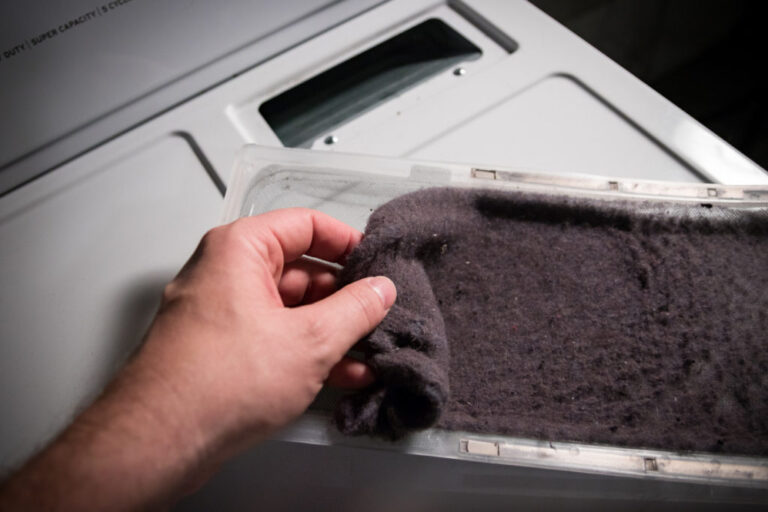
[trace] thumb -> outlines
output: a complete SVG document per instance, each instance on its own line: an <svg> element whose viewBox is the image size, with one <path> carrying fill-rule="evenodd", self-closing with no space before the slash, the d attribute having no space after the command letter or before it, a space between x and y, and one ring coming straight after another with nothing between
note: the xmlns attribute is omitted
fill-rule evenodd
<svg viewBox="0 0 768 512"><path fill-rule="evenodd" d="M395 301L397 292L394 283L387 277L379 276L361 279L346 286L322 300L300 308L308 317L321 333L325 333L327 340L337 347L339 359L353 345L376 327L384 318Z"/></svg>

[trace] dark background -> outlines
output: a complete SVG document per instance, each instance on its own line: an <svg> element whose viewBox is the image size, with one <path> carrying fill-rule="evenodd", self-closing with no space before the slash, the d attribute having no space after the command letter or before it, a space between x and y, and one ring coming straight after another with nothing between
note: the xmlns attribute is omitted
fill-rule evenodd
<svg viewBox="0 0 768 512"><path fill-rule="evenodd" d="M530 0L533 4L543 10L712 130L764 168L768 169L768 83L766 70L768 47L768 1L758 0Z"/></svg>

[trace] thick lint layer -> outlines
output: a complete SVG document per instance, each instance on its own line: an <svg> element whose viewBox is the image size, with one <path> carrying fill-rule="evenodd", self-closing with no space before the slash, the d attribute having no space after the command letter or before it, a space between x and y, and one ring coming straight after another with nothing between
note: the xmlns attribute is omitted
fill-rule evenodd
<svg viewBox="0 0 768 512"><path fill-rule="evenodd" d="M378 377L373 386L342 399L336 417L340 430L352 434L377 434L393 437L435 424L443 428L547 439L678 450L768 455L768 219L765 213L705 207L592 201L472 189L429 189L397 198L372 213L363 243L352 253L340 278L341 284L369 275L389 275L398 287L398 299L385 321L359 345Z"/></svg>

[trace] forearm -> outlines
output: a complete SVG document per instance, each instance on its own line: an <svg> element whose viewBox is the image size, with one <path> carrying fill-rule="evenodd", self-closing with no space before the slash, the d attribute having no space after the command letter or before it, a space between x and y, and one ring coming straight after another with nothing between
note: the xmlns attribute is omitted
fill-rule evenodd
<svg viewBox="0 0 768 512"><path fill-rule="evenodd" d="M341 361L351 346L378 325L396 300L394 283L383 277L363 279L336 291L334 274L327 266L303 260L302 255L340 264L363 235L318 211L279 210L257 217L249 217L207 232L192 258L165 290L161 308L139 354L89 409L82 413L66 431L0 488L0 510L145 510L166 507L191 490L227 458L297 418L307 408L329 376L354 387L368 386L373 378L370 369Z"/></svg>
<svg viewBox="0 0 768 512"><path fill-rule="evenodd" d="M127 366L99 399L83 413L47 448L35 457L0 489L0 510L142 510L159 508L170 503L182 493L184 485L200 465L206 448L194 422L186 421L175 391L154 374L148 365L137 359Z"/></svg>

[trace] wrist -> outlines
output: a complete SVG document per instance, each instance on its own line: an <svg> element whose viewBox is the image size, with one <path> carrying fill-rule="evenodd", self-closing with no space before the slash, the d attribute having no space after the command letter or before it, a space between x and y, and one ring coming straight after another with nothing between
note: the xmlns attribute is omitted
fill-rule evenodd
<svg viewBox="0 0 768 512"><path fill-rule="evenodd" d="M204 426L197 416L189 395L194 395L179 382L163 371L162 361L157 361L152 357L146 357L143 349L131 363L127 365L110 387L114 389L115 401L126 406L130 413L139 432L149 434L160 450L164 450L170 466L195 470L204 463L215 441L211 433Z"/></svg>
<svg viewBox="0 0 768 512"><path fill-rule="evenodd" d="M200 471L205 459L205 443L195 423L189 420L174 389L149 365L138 357L126 366L101 397L72 424L73 447L84 446L93 451L93 460L103 459L102 472L114 472L110 480L117 481L123 480L123 486L138 496L147 496L153 506L170 503L181 495L186 483Z"/></svg>
<svg viewBox="0 0 768 512"><path fill-rule="evenodd" d="M183 445L179 447L189 465L204 473L255 439L267 429L249 424L248 409L236 400L243 393L231 394L225 385L226 379L220 373L229 371L210 361L210 355L206 354L206 364L201 364L202 355L195 349L205 341L206 334L204 330L193 333L171 332L160 318L150 331L146 341L138 355L125 371L124 379L140 389L145 398L142 406L150 409L174 436L174 441Z"/></svg>

